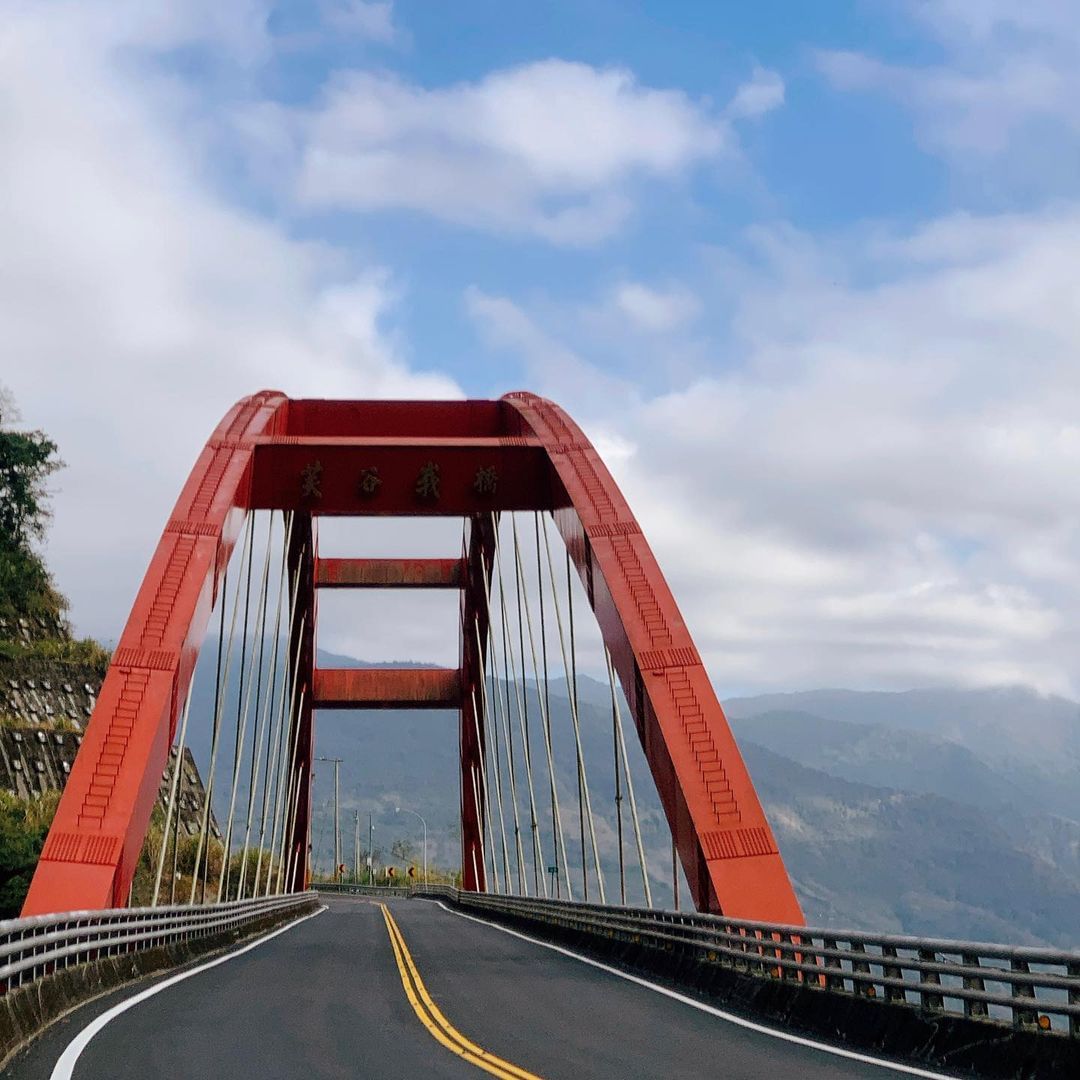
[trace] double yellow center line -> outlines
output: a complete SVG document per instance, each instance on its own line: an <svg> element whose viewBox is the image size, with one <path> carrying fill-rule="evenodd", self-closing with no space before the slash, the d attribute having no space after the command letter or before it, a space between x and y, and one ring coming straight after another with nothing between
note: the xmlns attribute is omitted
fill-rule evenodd
<svg viewBox="0 0 1080 1080"><path fill-rule="evenodd" d="M385 904L380 904L402 984L409 1002L420 1021L434 1038L453 1053L489 1074L508 1080L542 1080L537 1076L485 1050L460 1033L445 1017L431 998L421 978L396 922Z"/></svg>

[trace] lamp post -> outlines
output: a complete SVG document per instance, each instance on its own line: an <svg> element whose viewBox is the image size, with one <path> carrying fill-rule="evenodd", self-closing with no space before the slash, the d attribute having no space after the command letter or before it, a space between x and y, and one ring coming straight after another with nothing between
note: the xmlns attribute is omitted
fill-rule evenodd
<svg viewBox="0 0 1080 1080"><path fill-rule="evenodd" d="M359 811L354 809L354 872L353 876L354 884L360 884L360 826Z"/></svg>
<svg viewBox="0 0 1080 1080"><path fill-rule="evenodd" d="M399 813L403 811L417 817L421 822L423 826L423 834L424 838L423 843L424 847L423 854L423 862L424 884L428 884L427 827L426 821L417 811L395 806L395 812Z"/></svg>

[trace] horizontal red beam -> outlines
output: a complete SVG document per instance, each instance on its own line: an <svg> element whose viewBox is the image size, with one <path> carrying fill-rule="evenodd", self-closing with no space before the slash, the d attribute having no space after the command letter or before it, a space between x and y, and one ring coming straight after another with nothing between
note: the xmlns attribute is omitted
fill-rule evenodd
<svg viewBox="0 0 1080 1080"><path fill-rule="evenodd" d="M364 558L321 558L316 561L315 585L324 588L460 588L463 580L463 565L461 559L428 558L410 559Z"/></svg>
<svg viewBox="0 0 1080 1080"><path fill-rule="evenodd" d="M461 675L457 669L430 668L359 668L355 669L316 669L314 673L315 709L458 709L461 703Z"/></svg>
<svg viewBox="0 0 1080 1080"><path fill-rule="evenodd" d="M303 510L317 515L460 516L497 511L552 509L553 473L546 450L525 439L437 437L310 438L264 439L256 444L253 463L251 509Z"/></svg>
<svg viewBox="0 0 1080 1080"><path fill-rule="evenodd" d="M505 402L488 400L429 401L399 400L353 401L303 399L288 401L287 435L300 437L350 435L362 432L370 436L396 436L409 435L470 437L518 434L523 428L516 410L509 409Z"/></svg>

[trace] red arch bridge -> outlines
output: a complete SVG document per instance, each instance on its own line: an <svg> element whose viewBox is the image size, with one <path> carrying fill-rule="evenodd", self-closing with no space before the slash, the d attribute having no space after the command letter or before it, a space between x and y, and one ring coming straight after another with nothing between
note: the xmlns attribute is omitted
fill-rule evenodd
<svg viewBox="0 0 1080 1080"><path fill-rule="evenodd" d="M237 403L206 443L165 527L113 657L18 920L4 924L0 976L11 1021L5 1053L41 1029L44 1035L12 1060L13 1075L88 1076L208 1075L333 1076L409 1071L432 1075L744 1076L949 1075L957 1068L1011 1076L1010 1069L1076 1070L1080 1030L1080 955L809 929L746 767L677 605L638 523L598 453L562 408L527 392L488 402L297 401L267 390ZM461 872L456 883L395 890L357 883L311 886L315 714L324 710L446 709L456 712ZM319 666L319 597L326 590L386 590L384 612L402 589L452 590L458 597L456 668ZM418 517L461 522L461 549L424 558L320 556L320 520L398 518L398 539ZM584 669L601 673L610 751L602 784L584 751L599 710L581 692ZM633 762L644 760L667 825L657 862L659 818L638 813ZM185 787L184 755L201 723L208 745L203 794ZM683 877L693 910L653 904L657 883ZM74 1023L48 1026L54 1015L115 984L112 996L77 1009ZM196 669L213 694L196 694ZM596 806L614 792L613 815Z"/></svg>

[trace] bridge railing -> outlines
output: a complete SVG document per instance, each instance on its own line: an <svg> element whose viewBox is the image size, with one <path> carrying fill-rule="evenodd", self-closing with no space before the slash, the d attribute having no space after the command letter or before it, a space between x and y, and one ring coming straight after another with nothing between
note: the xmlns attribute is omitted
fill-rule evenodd
<svg viewBox="0 0 1080 1080"><path fill-rule="evenodd" d="M29 984L58 970L114 955L136 952L164 945L228 933L275 916L312 906L314 893L299 893L204 905L133 908L63 913L0 921L0 994Z"/></svg>
<svg viewBox="0 0 1080 1080"><path fill-rule="evenodd" d="M552 927L588 937L689 954L698 961L766 979L791 981L813 991L908 1005L929 1014L961 1016L971 1020L1080 1038L1080 953L1044 948L1011 947L987 943L770 924L711 915L463 892L448 886L420 886L412 888L412 896L443 897L464 908L500 918Z"/></svg>
<svg viewBox="0 0 1080 1080"><path fill-rule="evenodd" d="M355 895L379 897L406 897L412 894L407 886L390 886L343 883L319 882L312 885L313 889L321 893Z"/></svg>

